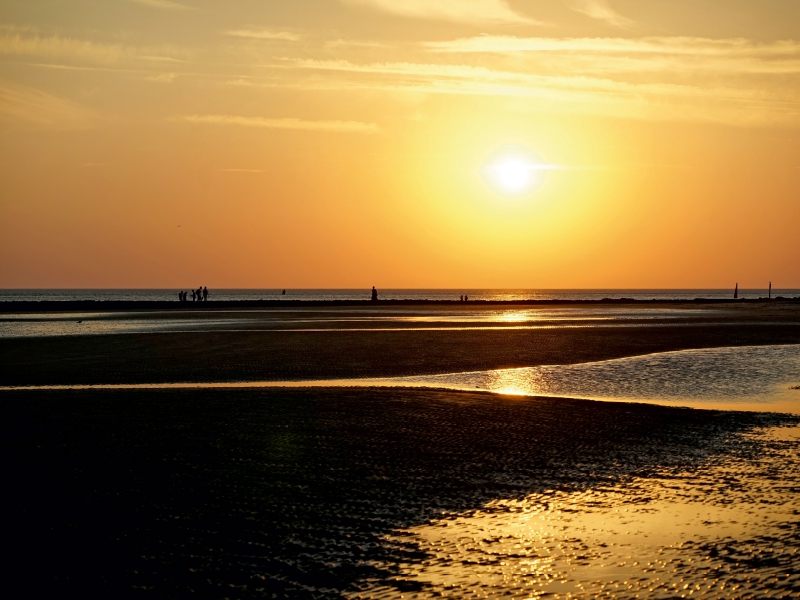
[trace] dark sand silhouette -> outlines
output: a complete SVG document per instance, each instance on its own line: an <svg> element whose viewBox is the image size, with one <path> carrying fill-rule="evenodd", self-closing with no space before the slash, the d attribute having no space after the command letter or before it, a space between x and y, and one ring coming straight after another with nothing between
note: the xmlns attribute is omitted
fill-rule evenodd
<svg viewBox="0 0 800 600"><path fill-rule="evenodd" d="M490 395L418 390L365 390L193 390L5 393L0 408L0 437L7 474L7 507L16 527L5 542L15 549L9 566L21 588L35 582L38 595L74 592L81 596L126 595L137 588L154 597L184 597L192 591L200 597L335 597L340 589L355 592L370 579L401 593L426 590L426 586L398 575L395 565L432 560L434 555L418 548L413 540L386 542L384 535L450 514L465 514L499 498L519 498L553 489L576 490L607 487L630 475L647 476L697 465L724 449L724 439L753 427L782 421L761 415L555 399L512 399Z"/></svg>

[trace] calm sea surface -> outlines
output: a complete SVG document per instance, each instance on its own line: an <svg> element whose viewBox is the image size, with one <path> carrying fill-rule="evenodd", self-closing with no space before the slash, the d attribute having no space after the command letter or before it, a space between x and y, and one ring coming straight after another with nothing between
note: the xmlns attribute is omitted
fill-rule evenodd
<svg viewBox="0 0 800 600"><path fill-rule="evenodd" d="M629 289L452 289L378 289L380 299L458 300L462 294L468 295L471 300L599 300L604 298L661 299L691 299L700 298L725 299L733 297L733 289L671 289L667 290ZM176 300L178 291L192 291L189 287L170 289L0 289L0 301L87 300L110 300L125 301L148 300ZM327 300L369 300L371 289L285 289L285 296L282 289L217 289L209 288L209 299L214 300ZM739 298L752 298L767 297L768 289L739 289ZM772 289L772 296L800 297L800 289Z"/></svg>

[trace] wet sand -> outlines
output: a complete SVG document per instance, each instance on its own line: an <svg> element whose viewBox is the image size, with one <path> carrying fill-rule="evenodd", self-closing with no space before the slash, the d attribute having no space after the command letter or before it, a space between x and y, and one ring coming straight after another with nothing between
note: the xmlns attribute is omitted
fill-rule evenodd
<svg viewBox="0 0 800 600"><path fill-rule="evenodd" d="M796 510L797 460L769 473L773 487L784 487L783 506L766 488L748 489L742 464L761 465L787 443L752 435L764 426L798 425L798 418L765 414L690 410L642 405L421 390L283 390L175 390L2 393L0 427L11 532L6 545L14 550L9 580L15 596L71 593L85 597L116 596L242 598L400 597L531 595L561 581L553 593L580 593L579 583L598 591L604 581L614 597L630 597L647 589L626 576L588 569L615 558L613 544L592 543L579 524L538 537L515 530L515 520L529 514L576 517L584 512L645 507L658 495L646 488L646 481L680 499L725 504L749 495L753 503L772 502L771 538L742 541L685 534L683 549L657 546L651 558L665 557L662 575L695 586L713 573L751 581L749 592L765 592L779 576L782 590L797 593L797 546L797 512L786 511L786 488ZM727 466L726 474L709 476L712 469Z"/></svg>
<svg viewBox="0 0 800 600"><path fill-rule="evenodd" d="M800 343L800 305L763 303L721 308L713 306L702 308L674 305L675 314L664 319L665 306L645 308L640 316L613 323L593 322L563 323L554 319L523 323L534 327L510 329L494 309L489 309L491 328L474 329L475 308L471 307L440 309L427 316L431 319L408 328L409 311L395 313L389 329L385 314L372 312L316 312L290 313L269 311L226 313L211 311L192 314L198 325L194 331L97 335L76 335L40 338L0 338L0 385L30 385L261 381L405 376L596 361L663 351L710 347ZM203 323L222 314L248 324L219 331ZM136 318L164 319L165 312L137 313ZM514 320L517 313L512 309L503 314ZM319 320L327 325L320 329Z"/></svg>

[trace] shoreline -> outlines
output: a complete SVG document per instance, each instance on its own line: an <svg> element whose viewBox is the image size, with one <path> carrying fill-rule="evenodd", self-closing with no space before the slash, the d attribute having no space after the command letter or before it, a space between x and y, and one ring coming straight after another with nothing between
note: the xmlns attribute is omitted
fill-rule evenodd
<svg viewBox="0 0 800 600"><path fill-rule="evenodd" d="M363 307L454 306L458 307L569 306L635 305L653 306L658 305L726 305L788 303L800 303L800 297L779 297L772 298L724 299L701 298L688 299L655 299L605 298L598 300L563 299L521 300L435 300L417 299L357 300L235 300L194 302L134 300L53 300L31 301L0 301L0 314L23 312L50 312L144 310L164 310L168 309L195 310L238 308L276 308Z"/></svg>

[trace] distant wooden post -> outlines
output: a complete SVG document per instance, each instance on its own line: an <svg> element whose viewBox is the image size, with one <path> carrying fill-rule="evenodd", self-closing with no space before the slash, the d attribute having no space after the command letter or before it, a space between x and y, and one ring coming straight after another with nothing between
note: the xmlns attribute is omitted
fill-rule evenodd
<svg viewBox="0 0 800 600"><path fill-rule="evenodd" d="M771 289L772 285L770 281L769 284L768 300L769 299L771 299Z"/></svg>

